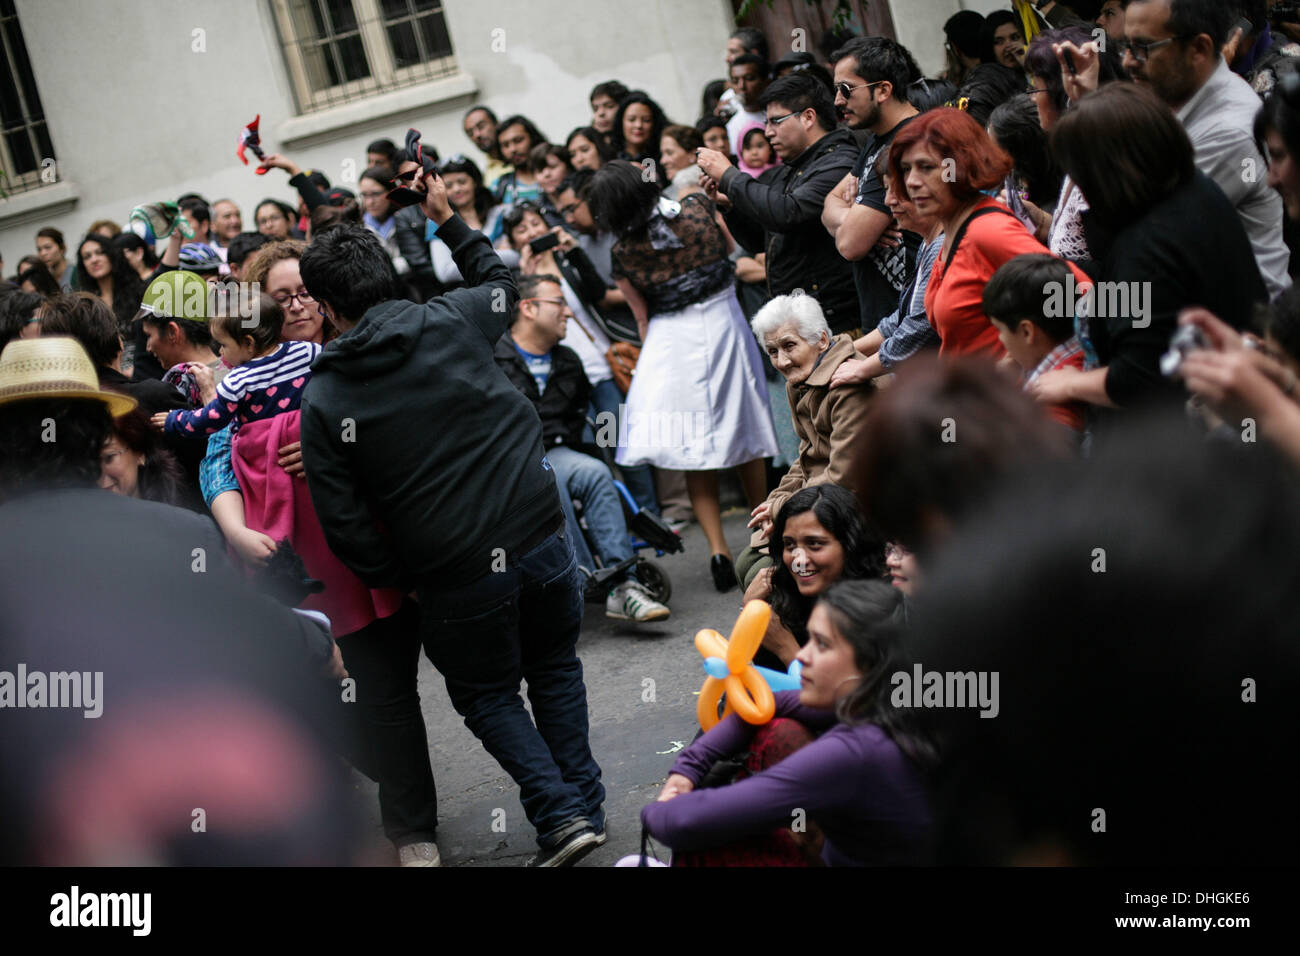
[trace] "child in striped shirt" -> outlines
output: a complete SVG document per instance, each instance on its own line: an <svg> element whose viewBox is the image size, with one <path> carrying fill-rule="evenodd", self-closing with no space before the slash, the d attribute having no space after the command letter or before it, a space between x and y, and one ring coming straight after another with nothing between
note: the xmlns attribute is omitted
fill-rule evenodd
<svg viewBox="0 0 1300 956"><path fill-rule="evenodd" d="M318 344L296 341L280 342L284 312L268 294L259 296L259 311L251 328L245 327L247 319L239 315L226 315L212 318L210 325L213 339L219 344L223 361L234 368L216 386L216 397L202 409L173 411L153 415L153 424L168 434L203 439L232 423L232 431L249 422L273 417L299 408L303 391L311 373L310 366L321 350Z"/></svg>

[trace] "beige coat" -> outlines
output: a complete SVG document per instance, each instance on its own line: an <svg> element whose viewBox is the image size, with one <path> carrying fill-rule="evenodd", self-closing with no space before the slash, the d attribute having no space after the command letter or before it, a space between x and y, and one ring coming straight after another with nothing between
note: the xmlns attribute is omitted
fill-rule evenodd
<svg viewBox="0 0 1300 956"><path fill-rule="evenodd" d="M767 500L773 521L788 498L804 487L830 482L854 491L845 477L855 473L854 458L861 453L860 436L875 388L871 382L829 389L829 383L834 372L845 361L857 357L851 335L844 333L834 337L828 350L805 382L797 386L787 383L786 390L800 447L798 458ZM757 529L751 539L751 547L759 547L767 541Z"/></svg>

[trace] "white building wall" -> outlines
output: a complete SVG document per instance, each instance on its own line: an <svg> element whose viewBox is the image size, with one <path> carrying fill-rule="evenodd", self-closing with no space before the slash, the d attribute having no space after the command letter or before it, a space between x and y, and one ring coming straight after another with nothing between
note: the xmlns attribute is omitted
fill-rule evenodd
<svg viewBox="0 0 1300 956"><path fill-rule="evenodd" d="M444 155L459 152L483 160L462 133L461 116L470 103L484 101L501 115L522 111L554 140L590 119L587 94L594 84L612 77L650 92L674 121L693 122L705 82L723 75L723 51L733 21L727 0L509 0L444 0L447 23L465 91L448 101L410 106L411 91L375 98L344 114L352 121L345 127L302 135L304 122L295 122L294 100L268 0L17 0L17 8L58 160L57 184L0 201L0 245L9 271L21 255L34 251L34 233L49 224L65 232L71 257L88 224L102 217L123 222L134 205L195 191L212 199L231 197L242 207L245 229L252 229L253 205L267 196L296 202L296 195L278 169L260 177L237 161L234 151L239 130L260 111L264 147L287 154L303 168L319 168L335 184L357 187L343 179L363 164L365 143L384 135L399 143L413 125ZM72 189L77 199L33 209L50 196L64 197ZM407 103L388 115L376 115L375 103ZM194 29L204 29L206 52L194 52ZM295 129L295 139L285 143L279 134ZM323 123L331 114L305 114Z"/></svg>

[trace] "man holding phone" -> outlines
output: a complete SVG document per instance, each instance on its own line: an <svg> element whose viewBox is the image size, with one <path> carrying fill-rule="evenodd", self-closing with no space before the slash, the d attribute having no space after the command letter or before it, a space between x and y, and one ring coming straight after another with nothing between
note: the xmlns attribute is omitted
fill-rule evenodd
<svg viewBox="0 0 1300 956"><path fill-rule="evenodd" d="M302 450L312 499L330 547L364 582L413 590L420 603L424 651L444 677L451 701L468 726L520 787L520 798L542 849L536 865L567 866L605 840L602 775L590 751L586 694L576 649L584 600L572 544L566 533L553 472L544 454L541 425L533 407L495 364L494 347L509 325L519 292L487 238L453 214L440 176L420 168L409 187L425 194L421 206L450 250L467 286L421 304L398 300L386 253L374 235L359 226L341 225L322 233L304 252L300 267L304 283L340 335L320 354L302 399ZM526 678L534 717L530 718L518 693Z"/></svg>

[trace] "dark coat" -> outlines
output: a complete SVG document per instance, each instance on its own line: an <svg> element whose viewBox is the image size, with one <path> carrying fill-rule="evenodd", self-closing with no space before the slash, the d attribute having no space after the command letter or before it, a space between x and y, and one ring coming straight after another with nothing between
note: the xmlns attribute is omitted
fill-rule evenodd
<svg viewBox="0 0 1300 956"><path fill-rule="evenodd" d="M860 148L848 130L838 129L827 134L792 161L765 171L757 181L733 167L724 172L719 188L731 200L732 208L724 217L738 244L751 251L765 250L769 293L773 296L787 294L798 287L819 300L830 328L835 332L856 328L860 321L860 309L852 264L842 257L820 219L826 195L852 170Z"/></svg>
<svg viewBox="0 0 1300 956"><path fill-rule="evenodd" d="M531 401L541 420L544 446L565 445L577 448L583 444L582 436L593 389L585 373L581 360L573 350L557 344L552 352L552 369L544 392L539 394L536 382L523 359L517 351L511 334L507 331L496 344L495 360L515 387Z"/></svg>
<svg viewBox="0 0 1300 956"><path fill-rule="evenodd" d="M486 238L454 215L438 229L467 285L421 305L395 299L373 306L353 328L329 343L315 362L300 405L302 452L311 497L331 550L368 586L408 588L435 578L440 588L470 582L490 572L494 552L519 546L561 514L554 476L545 462L541 428L534 408L495 364L493 349L507 327L519 295L509 272Z"/></svg>

